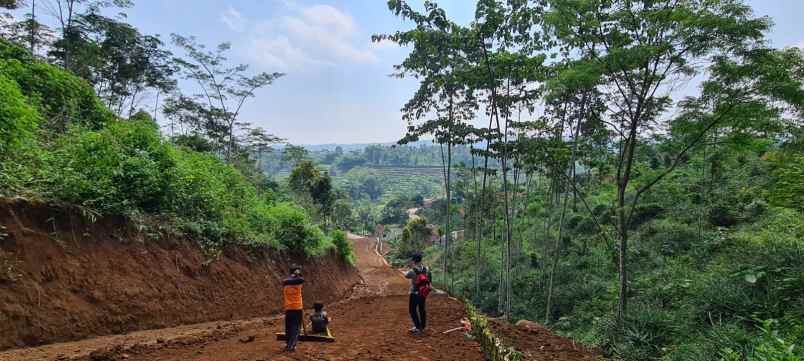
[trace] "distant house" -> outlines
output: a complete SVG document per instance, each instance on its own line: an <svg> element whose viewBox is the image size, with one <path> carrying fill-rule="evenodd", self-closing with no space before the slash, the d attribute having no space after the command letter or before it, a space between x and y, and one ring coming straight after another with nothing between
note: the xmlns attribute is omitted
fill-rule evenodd
<svg viewBox="0 0 804 361"><path fill-rule="evenodd" d="M458 230L456 231L452 231L451 234L451 241L454 242L459 241L463 241L465 233L464 230ZM446 239L446 238L447 237L443 236L438 237L436 231L437 240L438 244L443 245Z"/></svg>

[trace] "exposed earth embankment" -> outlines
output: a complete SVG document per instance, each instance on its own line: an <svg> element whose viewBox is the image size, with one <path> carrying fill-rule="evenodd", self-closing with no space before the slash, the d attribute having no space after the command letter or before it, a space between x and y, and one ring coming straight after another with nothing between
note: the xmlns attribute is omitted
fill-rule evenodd
<svg viewBox="0 0 804 361"><path fill-rule="evenodd" d="M316 258L297 258L271 250L228 247L212 258L195 242L184 237L150 235L121 219L106 218L90 223L79 212L18 200L0 200L0 350L11 348L82 339L95 336L219 320L245 319L273 314L281 310L281 296L278 286L290 263L303 263L308 285L305 289L306 302L320 301L330 302L347 297L360 278L355 268L341 261L334 253Z"/></svg>

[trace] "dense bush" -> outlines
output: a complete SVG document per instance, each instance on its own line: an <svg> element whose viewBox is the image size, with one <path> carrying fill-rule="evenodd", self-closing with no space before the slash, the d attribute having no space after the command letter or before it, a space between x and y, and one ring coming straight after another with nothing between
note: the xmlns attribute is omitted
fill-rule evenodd
<svg viewBox="0 0 804 361"><path fill-rule="evenodd" d="M27 103L27 99L23 96L15 82L0 73L0 160L7 157L13 152L17 150L23 143L32 139L35 128L39 120L39 114Z"/></svg>
<svg viewBox="0 0 804 361"><path fill-rule="evenodd" d="M773 168L771 173L773 178L772 190L769 194L770 201L777 205L789 207L804 211L804 181L804 155L798 154L793 154L785 156L777 153L769 157Z"/></svg>
<svg viewBox="0 0 804 361"><path fill-rule="evenodd" d="M93 88L83 80L75 76L48 64L36 62L24 62L14 59L0 59L0 73L15 81L24 95L28 97L30 102L36 106L52 130L61 132L66 131L70 124L76 124L96 129L113 119L112 113L103 106L95 94Z"/></svg>
<svg viewBox="0 0 804 361"><path fill-rule="evenodd" d="M58 139L48 156L51 173L47 175L50 182L48 189L54 198L71 203L78 204L106 213L122 214L128 210L140 210L146 212L156 212L162 210L169 203L170 189L175 163L168 146L160 138L156 124L148 120L143 121L113 122L100 131L86 131L77 127Z"/></svg>
<svg viewBox="0 0 804 361"><path fill-rule="evenodd" d="M331 241L325 237L322 231L312 223L309 217L301 207L288 203L280 203L271 208L268 214L276 222L275 229L275 236L278 240L281 246L295 253L306 254L318 254L323 250L331 247Z"/></svg>
<svg viewBox="0 0 804 361"><path fill-rule="evenodd" d="M351 242L348 241L346 233L340 230L337 230L332 233L331 237L336 249L338 254L342 259L350 264L354 264L354 253L353 248Z"/></svg>

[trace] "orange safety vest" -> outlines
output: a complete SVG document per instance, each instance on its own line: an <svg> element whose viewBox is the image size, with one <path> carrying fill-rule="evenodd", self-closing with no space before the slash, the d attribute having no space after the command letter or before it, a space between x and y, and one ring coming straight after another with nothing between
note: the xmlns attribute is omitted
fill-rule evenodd
<svg viewBox="0 0 804 361"><path fill-rule="evenodd" d="M298 284L296 285L286 285L283 287L284 303L284 310L303 310L302 289L303 284Z"/></svg>

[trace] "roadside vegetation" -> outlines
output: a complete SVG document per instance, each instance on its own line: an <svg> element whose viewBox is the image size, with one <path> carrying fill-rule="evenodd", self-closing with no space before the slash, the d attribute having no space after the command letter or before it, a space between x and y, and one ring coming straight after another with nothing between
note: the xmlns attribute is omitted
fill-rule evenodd
<svg viewBox="0 0 804 361"><path fill-rule="evenodd" d="M258 168L259 155L279 138L238 120L239 107L259 89L282 77L280 73L250 75L246 66L227 64L227 43L209 51L192 37L172 36L172 41L184 54L172 55L158 38L143 35L123 21L102 16L99 6L118 6L121 11L131 2L92 4L76 3L64 17L62 29L50 30L31 17L19 23L4 23L0 45L0 196L24 198L75 207L91 220L106 216L124 216L151 237L182 234L197 241L213 256L227 244L273 248L301 255L320 255L332 249L351 262L351 251L342 234L326 235L337 227L318 218L319 213L301 202L308 190L291 191L291 186L272 183ZM162 114L167 115L162 129L141 103L143 93L155 95ZM182 93L178 84L192 81L201 94ZM327 208L322 199L316 199L316 209ZM2 7L30 6L12 1Z"/></svg>
<svg viewBox="0 0 804 361"><path fill-rule="evenodd" d="M395 68L399 76L416 78L421 85L401 111L411 125L401 144L431 137L444 148L442 191L434 206L423 212L428 222L437 223L444 239L422 244L421 220L406 220L406 236L395 239L400 256L424 245L436 271L435 281L454 294L472 300L481 310L511 320L532 319L586 344L599 347L616 360L800 360L804 355L804 209L802 205L802 108L804 104L804 57L800 48L770 49L764 34L771 28L771 19L754 17L751 8L738 0L694 1L476 1L476 18L469 24L457 24L434 2L426 2L423 8L400 0L390 0L389 10L413 26L397 32L375 35L375 41L391 41L411 49L407 58ZM450 154L472 144L472 160L457 164ZM676 84L689 83L697 90L681 97ZM463 237L453 236L452 229L463 231Z"/></svg>

